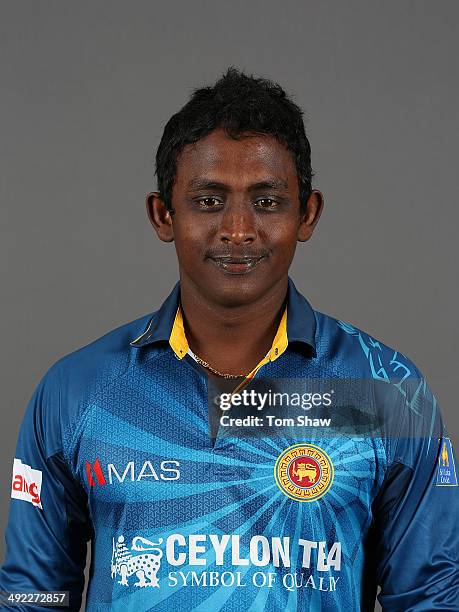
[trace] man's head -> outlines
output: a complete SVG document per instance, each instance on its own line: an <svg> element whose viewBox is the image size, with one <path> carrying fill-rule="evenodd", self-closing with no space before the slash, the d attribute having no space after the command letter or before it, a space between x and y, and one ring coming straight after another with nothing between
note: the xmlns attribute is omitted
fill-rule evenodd
<svg viewBox="0 0 459 612"><path fill-rule="evenodd" d="M175 242L182 282L192 286L212 301L227 305L238 305L262 298L277 283L285 283L297 242L309 240L323 207L323 196L311 187L310 146L305 133L301 109L288 98L280 86L268 80L248 76L231 67L213 86L195 90L189 102L167 122L156 156L158 191L147 195L148 215L161 240Z"/></svg>

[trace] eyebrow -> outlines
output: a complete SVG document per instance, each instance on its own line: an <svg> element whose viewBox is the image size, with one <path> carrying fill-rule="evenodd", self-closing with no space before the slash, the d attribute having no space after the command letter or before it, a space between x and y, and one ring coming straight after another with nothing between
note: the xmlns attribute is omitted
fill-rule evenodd
<svg viewBox="0 0 459 612"><path fill-rule="evenodd" d="M193 190L206 189L219 189L228 191L229 187L224 183L203 177L198 177L191 180L188 184L188 188ZM249 185L248 189L251 190L272 189L279 190L288 188L287 182L282 179L272 177Z"/></svg>

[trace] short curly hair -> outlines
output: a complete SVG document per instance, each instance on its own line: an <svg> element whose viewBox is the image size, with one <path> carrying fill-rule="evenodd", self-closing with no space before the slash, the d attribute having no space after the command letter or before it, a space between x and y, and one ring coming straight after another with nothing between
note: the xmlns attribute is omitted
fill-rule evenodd
<svg viewBox="0 0 459 612"><path fill-rule="evenodd" d="M229 137L238 139L247 133L255 133L271 135L284 145L293 155L296 166L299 186L300 212L303 213L312 190L311 150L303 122L303 111L286 94L280 85L268 79L255 77L230 66L224 74L211 86L194 89L190 100L175 114L167 121L156 155L156 173L158 191L168 210L172 211L172 190L176 174L178 157L185 145L196 142L218 128L223 128Z"/></svg>

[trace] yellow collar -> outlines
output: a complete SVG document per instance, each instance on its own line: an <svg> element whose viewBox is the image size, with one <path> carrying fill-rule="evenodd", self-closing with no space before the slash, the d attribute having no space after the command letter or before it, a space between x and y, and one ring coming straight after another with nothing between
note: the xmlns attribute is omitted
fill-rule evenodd
<svg viewBox="0 0 459 612"><path fill-rule="evenodd" d="M247 376L247 378L253 377L260 367L269 362L274 361L284 352L288 345L287 328L287 308L285 308L270 350L267 354L255 367ZM188 353L189 347L185 334L182 313L180 304L177 309L173 325L169 339L169 343L177 357L181 360Z"/></svg>

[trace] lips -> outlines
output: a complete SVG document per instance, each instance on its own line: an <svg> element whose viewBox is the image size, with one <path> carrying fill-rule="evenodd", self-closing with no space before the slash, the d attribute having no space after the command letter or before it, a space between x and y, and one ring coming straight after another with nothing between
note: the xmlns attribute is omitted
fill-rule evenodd
<svg viewBox="0 0 459 612"><path fill-rule="evenodd" d="M263 260L265 256L247 256L243 257L221 256L216 257L210 257L211 261L221 270L229 274L245 274L250 272L257 267L258 264Z"/></svg>

